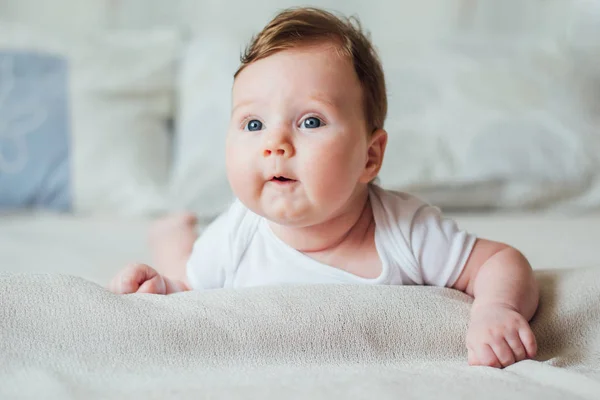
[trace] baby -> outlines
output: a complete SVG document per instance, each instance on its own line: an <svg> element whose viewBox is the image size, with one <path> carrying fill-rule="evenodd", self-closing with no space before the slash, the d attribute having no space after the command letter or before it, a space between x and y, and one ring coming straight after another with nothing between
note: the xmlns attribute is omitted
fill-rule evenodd
<svg viewBox="0 0 600 400"><path fill-rule="evenodd" d="M387 108L384 74L378 56L357 23L314 8L299 8L282 11L253 40L243 56L233 84L231 118L226 141L226 162L228 179L237 200L196 239L193 216L175 216L160 223L156 241L159 272L147 265L130 265L115 277L109 287L114 293L146 293L169 294L181 291L299 283L335 283L385 285L432 285L457 289L474 297L466 341L469 364L502 367L536 355L536 340L528 323L538 306L538 288L527 259L512 246L479 238L458 228L455 222L441 216L440 210L409 194L384 190L374 182L383 163L387 140L384 124Z"/></svg>

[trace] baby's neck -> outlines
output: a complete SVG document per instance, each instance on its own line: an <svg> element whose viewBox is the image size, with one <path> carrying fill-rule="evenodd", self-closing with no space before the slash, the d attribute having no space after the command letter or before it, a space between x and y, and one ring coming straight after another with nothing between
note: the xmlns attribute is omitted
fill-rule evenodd
<svg viewBox="0 0 600 400"><path fill-rule="evenodd" d="M371 228L373 217L372 209L369 200L368 189L356 194L345 209L337 215L324 223L300 228L283 226L272 223L269 224L274 233L283 241L290 246L299 251L306 253L311 253L326 252L330 250L334 250L346 241L356 242L356 240L363 240Z"/></svg>

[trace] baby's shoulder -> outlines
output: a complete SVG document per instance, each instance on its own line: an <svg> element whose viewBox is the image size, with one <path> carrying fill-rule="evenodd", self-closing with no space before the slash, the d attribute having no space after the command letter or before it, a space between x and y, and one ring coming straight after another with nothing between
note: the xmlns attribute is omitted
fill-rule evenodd
<svg viewBox="0 0 600 400"><path fill-rule="evenodd" d="M243 205L239 200L234 200L226 209L203 229L195 243L194 248L207 254L212 254L220 251L228 257L234 260L238 259L250 242L255 232L261 217L254 213Z"/></svg>
<svg viewBox="0 0 600 400"><path fill-rule="evenodd" d="M380 212L385 214L389 217L400 220L407 220L411 221L422 209L432 207L437 209L421 198L415 195L406 192L386 189L380 187L372 184L370 192L370 196L374 212Z"/></svg>
<svg viewBox="0 0 600 400"><path fill-rule="evenodd" d="M412 237L417 232L422 234L451 231L455 229L456 222L444 215L440 208L415 195L404 192L375 188L372 192L372 205L376 223L381 225L380 228L395 234L400 234L405 237Z"/></svg>
<svg viewBox="0 0 600 400"><path fill-rule="evenodd" d="M236 233L245 230L248 225L255 225L256 223L261 217L256 214L249 209L238 199L234 199L224 211L208 225L207 230L226 232L230 234Z"/></svg>

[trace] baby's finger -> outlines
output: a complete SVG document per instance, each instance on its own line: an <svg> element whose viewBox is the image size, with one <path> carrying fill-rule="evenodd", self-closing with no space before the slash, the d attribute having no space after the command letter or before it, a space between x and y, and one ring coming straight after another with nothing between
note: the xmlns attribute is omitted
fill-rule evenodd
<svg viewBox="0 0 600 400"><path fill-rule="evenodd" d="M122 272L120 279L117 283L119 287L119 292L125 294L134 293L138 291L141 284L155 277L157 273L154 269L144 264L131 264Z"/></svg>
<svg viewBox="0 0 600 400"><path fill-rule="evenodd" d="M125 294L134 293L137 289L137 285L135 285L130 282L131 278L125 276L123 271L113 278L109 285L108 289L112 292L116 294Z"/></svg>
<svg viewBox="0 0 600 400"><path fill-rule="evenodd" d="M480 365L499 368L502 367L496 355L490 346L486 344L481 344L475 351L478 364L475 365Z"/></svg>
<svg viewBox="0 0 600 400"><path fill-rule="evenodd" d="M166 286L163 278L159 274L151 279L146 281L141 285L137 291L137 293L163 294L166 294Z"/></svg>
<svg viewBox="0 0 600 400"><path fill-rule="evenodd" d="M506 341L512 350L516 362L523 360L527 357L527 353L517 331L512 333L506 336Z"/></svg>
<svg viewBox="0 0 600 400"><path fill-rule="evenodd" d="M520 339L527 353L527 357L532 359L536 356L537 352L537 342L534 334L529 325L520 328L519 333Z"/></svg>
<svg viewBox="0 0 600 400"><path fill-rule="evenodd" d="M472 366L476 365L480 365L480 364L479 360L478 360L475 352L470 348L468 348L468 364Z"/></svg>
<svg viewBox="0 0 600 400"><path fill-rule="evenodd" d="M119 287L119 286L117 283L120 278L119 276L115 276L109 283L107 287L107 289L111 292L116 294L120 294Z"/></svg>
<svg viewBox="0 0 600 400"><path fill-rule="evenodd" d="M491 344L492 349L496 355L502 367L506 367L515 363L515 357L513 352L509 344L503 339L501 339Z"/></svg>

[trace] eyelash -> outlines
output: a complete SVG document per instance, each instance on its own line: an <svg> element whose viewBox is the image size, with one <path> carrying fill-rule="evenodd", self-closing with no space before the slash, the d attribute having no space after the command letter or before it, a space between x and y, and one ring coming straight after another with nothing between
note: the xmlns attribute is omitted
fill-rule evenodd
<svg viewBox="0 0 600 400"><path fill-rule="evenodd" d="M322 116L315 114L309 114L300 119L300 120L297 125L297 127L301 127L302 123L306 120L310 118L316 118L320 120L322 124L322 126L327 126L328 124ZM240 127L241 130L245 130L246 127L249 122L253 120L257 120L261 122L264 126L265 125L263 121L259 118L253 115L246 115L242 120Z"/></svg>
<svg viewBox="0 0 600 400"><path fill-rule="evenodd" d="M326 120L325 122L324 118L319 115L315 114L309 114L307 115L299 121L298 126L299 127L301 127L303 122L306 120L310 118L315 118L321 121L321 127L327 125Z"/></svg>
<svg viewBox="0 0 600 400"><path fill-rule="evenodd" d="M246 115L242 120L240 127L241 130L245 130L246 127L249 122L253 120L257 120L261 122L262 124L262 120L259 118L255 116L251 115ZM263 124L264 126L264 123Z"/></svg>

